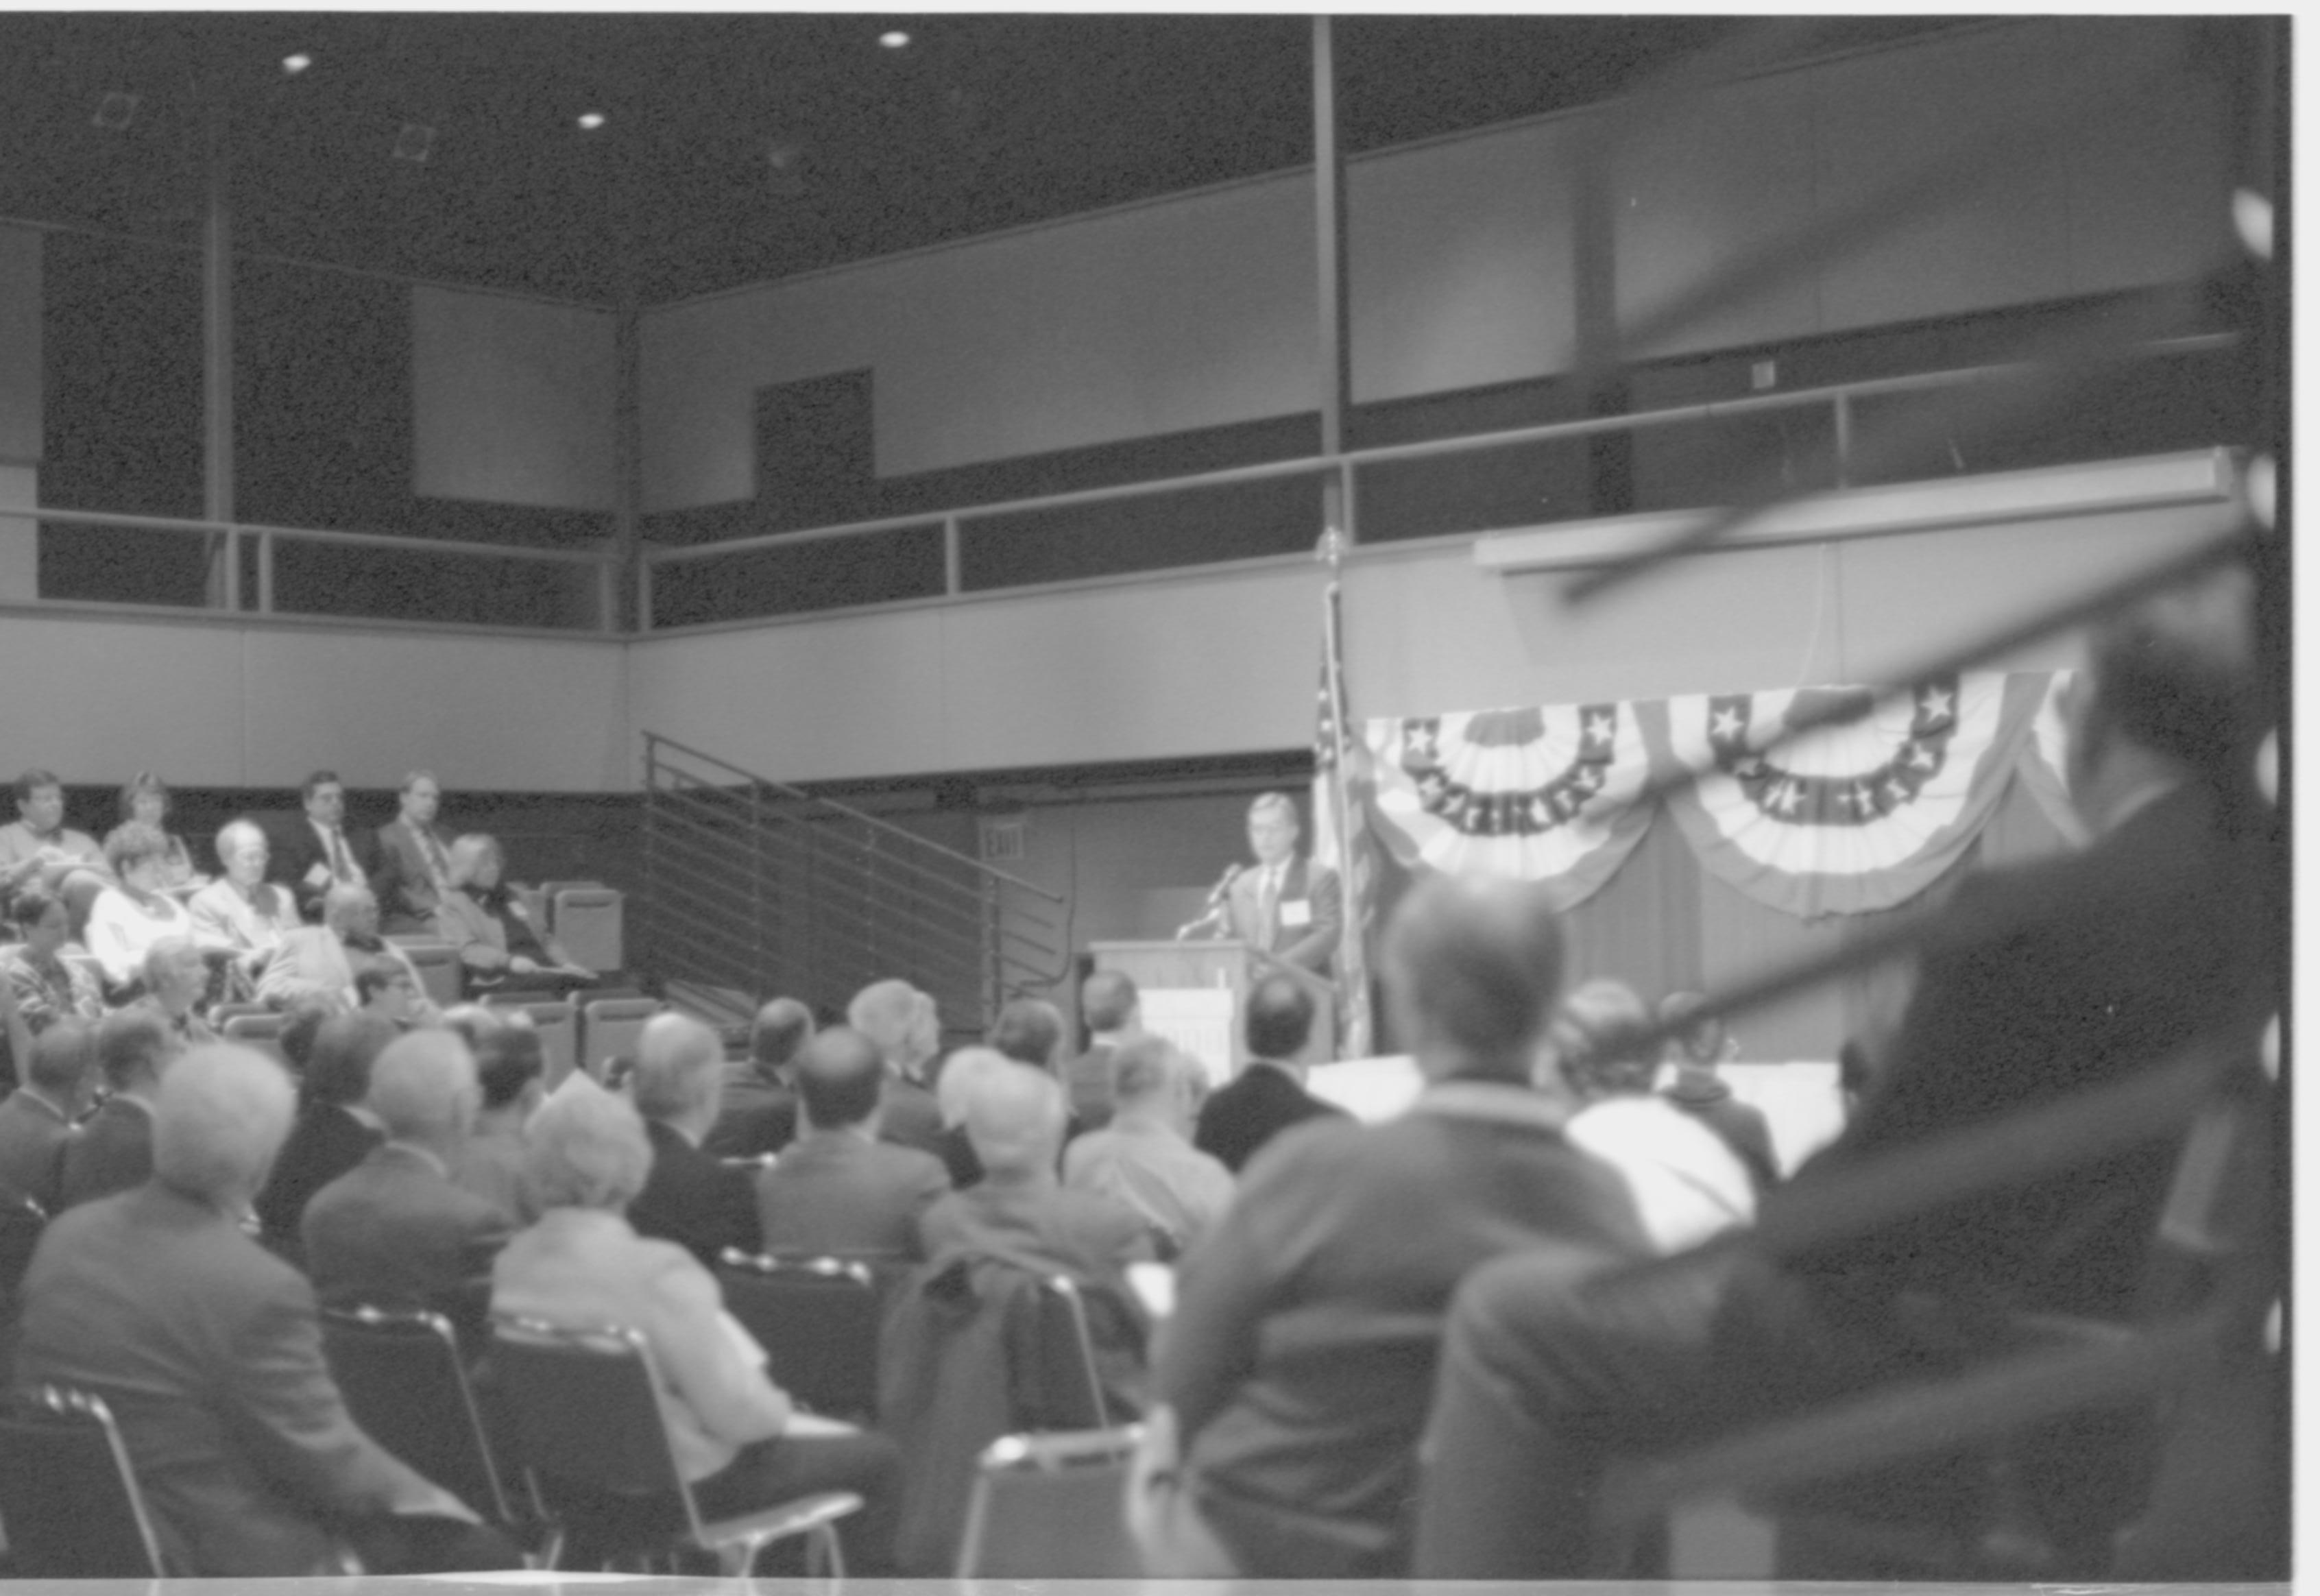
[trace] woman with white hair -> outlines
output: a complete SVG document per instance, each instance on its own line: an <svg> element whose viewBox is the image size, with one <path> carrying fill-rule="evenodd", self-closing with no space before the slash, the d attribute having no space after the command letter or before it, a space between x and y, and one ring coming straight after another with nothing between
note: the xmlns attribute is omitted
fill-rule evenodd
<svg viewBox="0 0 2320 1596"><path fill-rule="evenodd" d="M302 924L289 892L265 880L271 850L264 830L248 819L235 819L219 830L213 845L223 875L193 894L186 903L197 945L231 955L235 962L238 994L252 993L258 975L287 934Z"/></svg>
<svg viewBox="0 0 2320 1596"><path fill-rule="evenodd" d="M469 991L566 990L595 984L595 974L574 963L546 931L533 925L530 911L502 877L505 861L499 842L491 836L478 833L460 836L449 848L448 885L435 913L435 934L458 948Z"/></svg>
<svg viewBox="0 0 2320 1596"><path fill-rule="evenodd" d="M680 1245L636 1234L625 1211L644 1186L654 1157L643 1120L630 1102L575 1075L539 1108L527 1129L521 1175L525 1202L539 1219L510 1240L494 1264L492 1310L576 1329L619 1324L638 1330L648 1346L672 1453L707 1518L734 1517L818 1491L849 1490L865 1497L865 1509L838 1525L850 1572L873 1575L892 1573L899 1454L885 1437L798 1412L765 1371L766 1354L725 1311L717 1279Z"/></svg>

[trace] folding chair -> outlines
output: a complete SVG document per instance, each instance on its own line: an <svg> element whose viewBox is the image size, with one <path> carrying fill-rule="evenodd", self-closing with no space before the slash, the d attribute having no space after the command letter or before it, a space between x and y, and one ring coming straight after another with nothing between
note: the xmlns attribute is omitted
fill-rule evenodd
<svg viewBox="0 0 2320 1596"><path fill-rule="evenodd" d="M1119 1579L1142 1577L1143 1568L1125 1519L1127 1476L1141 1432L1137 1426L1108 1429L1005 1437L992 1444L978 1458L956 1570L958 1579Z"/></svg>
<svg viewBox="0 0 2320 1596"><path fill-rule="evenodd" d="M806 1537L809 1576L843 1577L843 1557L834 1522L865 1505L852 1492L820 1492L735 1518L706 1522L669 1446L649 1348L639 1331L616 1325L574 1330L515 1315L494 1319L493 1364L513 1423L519 1450L549 1510L567 1525L585 1523L612 1545L612 1555L637 1553L650 1558L686 1546L711 1552L726 1578L747 1578L762 1549L778 1540Z"/></svg>
<svg viewBox="0 0 2320 1596"><path fill-rule="evenodd" d="M242 1043L265 1053L287 1066L288 1061L277 1040L288 1017L281 1013L267 1011L237 1013L226 1019L221 1031L226 1039Z"/></svg>
<svg viewBox="0 0 2320 1596"><path fill-rule="evenodd" d="M28 1195L0 1186L0 1304L13 1317L20 1285L45 1227L47 1215L38 1202Z"/></svg>
<svg viewBox="0 0 2320 1596"><path fill-rule="evenodd" d="M623 897L618 891L594 884L558 884L548 890L553 935L572 960L585 968L600 973L623 968Z"/></svg>
<svg viewBox="0 0 2320 1596"><path fill-rule="evenodd" d="M438 1312L362 1305L324 1309L321 1314L324 1355L356 1423L384 1447L492 1522L521 1532L541 1518L536 1508L521 1519L502 1478L449 1320ZM553 1542L544 1560L553 1566Z"/></svg>
<svg viewBox="0 0 2320 1596"><path fill-rule="evenodd" d="M1038 1384L1020 1404L1025 1419L1042 1431L1100 1430L1110 1428L1111 1419L1083 1297L1072 1277L1060 1274L1040 1277L1037 1300L1039 1304Z"/></svg>
<svg viewBox="0 0 2320 1596"><path fill-rule="evenodd" d="M609 1062L612 1057L633 1055L645 1023L666 1007L657 1000L639 998L591 998L580 1006L578 1057L591 1075L602 1083Z"/></svg>
<svg viewBox="0 0 2320 1596"><path fill-rule="evenodd" d="M385 939L407 957L418 975L424 995L441 1009L459 1003L464 991L464 970L456 946L435 938L396 935Z"/></svg>
<svg viewBox="0 0 2320 1596"><path fill-rule="evenodd" d="M798 1403L819 1415L867 1423L875 1421L881 1296L875 1272L865 1261L830 1256L799 1259L748 1255L728 1248L718 1273L727 1308L767 1351L769 1376Z"/></svg>
<svg viewBox="0 0 2320 1596"><path fill-rule="evenodd" d="M0 1405L0 1516L6 1527L12 1578L157 1579L167 1575L155 1529L117 1427L104 1401L92 1393L45 1384L35 1390L18 1392Z"/></svg>

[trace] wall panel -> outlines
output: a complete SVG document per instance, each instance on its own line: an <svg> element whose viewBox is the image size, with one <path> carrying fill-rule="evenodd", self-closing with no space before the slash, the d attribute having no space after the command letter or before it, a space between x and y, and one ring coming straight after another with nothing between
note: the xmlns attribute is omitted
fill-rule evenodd
<svg viewBox="0 0 2320 1596"><path fill-rule="evenodd" d="M612 315L606 311L422 286L412 288L413 493L433 497L608 512L615 503L613 425L615 372Z"/></svg>
<svg viewBox="0 0 2320 1596"><path fill-rule="evenodd" d="M34 228L0 224L0 463L27 465L38 462L42 451L42 233Z"/></svg>

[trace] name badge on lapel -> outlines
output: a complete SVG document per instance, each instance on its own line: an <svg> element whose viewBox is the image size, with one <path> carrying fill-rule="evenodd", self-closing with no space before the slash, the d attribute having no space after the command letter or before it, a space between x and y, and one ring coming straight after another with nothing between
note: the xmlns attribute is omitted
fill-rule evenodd
<svg viewBox="0 0 2320 1596"><path fill-rule="evenodd" d="M1279 920L1282 928L1300 929L1311 925L1312 914L1310 900L1285 900L1279 905Z"/></svg>

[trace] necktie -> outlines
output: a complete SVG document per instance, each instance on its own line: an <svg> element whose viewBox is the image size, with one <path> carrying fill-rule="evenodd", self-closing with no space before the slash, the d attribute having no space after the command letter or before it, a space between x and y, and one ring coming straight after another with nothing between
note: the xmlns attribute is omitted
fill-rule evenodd
<svg viewBox="0 0 2320 1596"><path fill-rule="evenodd" d="M1278 866L1267 866L1261 884L1259 925L1261 937L1265 949L1269 952L1277 939L1276 913L1280 883Z"/></svg>
<svg viewBox="0 0 2320 1596"><path fill-rule="evenodd" d="M432 883L439 893L448 888L448 861L436 838L430 830L420 829L418 834Z"/></svg>
<svg viewBox="0 0 2320 1596"><path fill-rule="evenodd" d="M346 852L342 845L340 830L334 827L329 830L328 837L331 858L331 872L335 879L343 882L350 881L352 877Z"/></svg>

